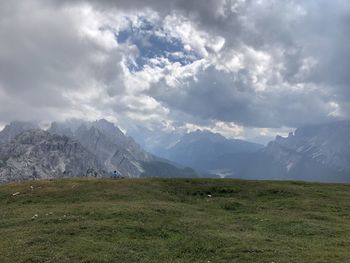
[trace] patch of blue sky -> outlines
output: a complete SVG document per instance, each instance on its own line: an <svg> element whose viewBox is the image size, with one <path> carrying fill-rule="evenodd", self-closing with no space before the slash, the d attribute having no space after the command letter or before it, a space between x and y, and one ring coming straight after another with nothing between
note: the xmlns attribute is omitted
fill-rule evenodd
<svg viewBox="0 0 350 263"><path fill-rule="evenodd" d="M199 55L192 51L185 50L181 40L170 36L161 28L154 25L144 20L140 27L135 27L131 26L127 29L117 33L116 36L118 43L124 43L128 42L137 46L139 54L135 61L129 65L129 70L134 71L141 71L145 65L149 65L152 61L166 59L171 63L179 62L182 65L186 65L192 63L200 58Z"/></svg>

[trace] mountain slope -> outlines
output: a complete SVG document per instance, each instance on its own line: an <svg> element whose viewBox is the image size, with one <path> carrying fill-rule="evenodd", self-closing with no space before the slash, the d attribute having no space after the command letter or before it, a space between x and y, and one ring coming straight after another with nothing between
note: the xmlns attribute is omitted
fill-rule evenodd
<svg viewBox="0 0 350 263"><path fill-rule="evenodd" d="M8 143L0 145L0 183L24 180L48 179L48 178L80 176L89 175L101 175L103 168L95 156L84 148L80 143L65 136L53 135L47 132L40 130L30 130L22 133Z"/></svg>
<svg viewBox="0 0 350 263"><path fill-rule="evenodd" d="M234 155L249 153L258 151L264 147L258 144L248 142L240 140L229 140L219 134L215 134L208 131L198 131L200 130L184 135L180 141L172 147L165 153L164 157L186 166L189 166L202 171L221 172L225 170L230 173L232 157Z"/></svg>
<svg viewBox="0 0 350 263"><path fill-rule="evenodd" d="M307 126L297 129L294 133L290 133L287 138L277 136L275 141L269 143L267 147L261 151L250 156L244 168L240 172L240 177L248 178L267 179L290 179L319 181L350 182L350 121L342 121L327 124Z"/></svg>
<svg viewBox="0 0 350 263"><path fill-rule="evenodd" d="M39 129L39 126L36 124L31 122L27 122L15 121L5 126L5 128L1 131L0 132L0 143L4 143L9 142L22 132L34 129Z"/></svg>
<svg viewBox="0 0 350 263"><path fill-rule="evenodd" d="M311 158L317 162L341 172L350 172L350 121L342 121L340 122L336 122L320 125L307 126L297 129L294 134L290 134L289 138L277 138L276 143L279 145Z"/></svg>
<svg viewBox="0 0 350 263"><path fill-rule="evenodd" d="M299 128L294 133L290 133L288 137L284 138L279 136L266 147L259 145L237 140L228 140L218 134L199 131L185 135L176 145L170 148L165 157L176 162L193 167L199 170L206 171L225 177L230 177L250 179L277 179L337 182L350 182L350 121L340 121L336 122L317 125L311 125Z"/></svg>
<svg viewBox="0 0 350 263"><path fill-rule="evenodd" d="M171 174L184 174L188 175L188 172L184 173L183 169L180 169L169 162L153 155L145 151L130 137L125 136L123 132L117 127L114 124L102 119L94 122L84 122L80 121L78 125L73 126L69 123L53 123L49 131L52 133L64 134L78 140L86 149L95 154L100 162L104 165L105 169L109 172L117 171L121 175L129 177L152 176L159 176L166 173L166 171ZM191 176L197 176L197 174L193 171Z"/></svg>

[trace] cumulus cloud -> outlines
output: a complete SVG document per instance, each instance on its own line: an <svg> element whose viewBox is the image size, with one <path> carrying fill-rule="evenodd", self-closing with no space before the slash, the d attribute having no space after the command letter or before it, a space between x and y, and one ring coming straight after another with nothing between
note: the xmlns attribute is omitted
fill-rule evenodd
<svg viewBox="0 0 350 263"><path fill-rule="evenodd" d="M269 136L275 132L310 123L324 122L340 118L349 118L350 108L350 74L350 3L345 0L312 0L308 1L294 0L283 1L273 0L252 1L248 0L176 0L172 1L154 0L137 1L133 0L30 0L26 1L1 1L0 9L0 124L16 119L59 120L74 117L93 119L107 117L127 129L141 126L153 130L168 132L176 129L184 131L197 127L240 137Z"/></svg>
<svg viewBox="0 0 350 263"><path fill-rule="evenodd" d="M114 32L103 27L116 22L103 14L91 8L88 4L67 6L58 8L45 1L30 0L30 1L11 3L1 2L1 8L0 36L2 40L0 44L0 82L1 104L0 117L2 122L8 122L14 120L58 120L75 117L84 118L102 118L105 113L113 112L110 108L111 104L126 93L124 82L124 66L123 61L131 58L138 52L136 47L125 45L118 45ZM123 26L122 17L116 26Z"/></svg>

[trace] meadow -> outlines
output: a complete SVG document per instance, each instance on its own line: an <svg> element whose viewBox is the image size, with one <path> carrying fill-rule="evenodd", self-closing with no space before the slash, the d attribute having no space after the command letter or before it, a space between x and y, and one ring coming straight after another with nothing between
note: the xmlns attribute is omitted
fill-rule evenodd
<svg viewBox="0 0 350 263"><path fill-rule="evenodd" d="M225 179L124 179L118 180L86 178L28 182L0 185L0 262L77 262L81 263L124 262L260 262L268 263L297 262L350 262L350 185L270 181L249 181Z"/></svg>

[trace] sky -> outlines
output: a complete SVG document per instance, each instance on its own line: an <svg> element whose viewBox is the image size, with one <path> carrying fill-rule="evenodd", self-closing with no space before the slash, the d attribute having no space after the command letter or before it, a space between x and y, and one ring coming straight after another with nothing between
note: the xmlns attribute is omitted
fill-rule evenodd
<svg viewBox="0 0 350 263"><path fill-rule="evenodd" d="M59 121L75 118L91 120L105 118L117 124L120 128L144 142L199 129L207 129L230 138L238 138L265 143L277 134L284 134L300 126L350 118L350 2L345 0L167 0L27 0L23 1L0 1L0 126L14 120Z"/></svg>

